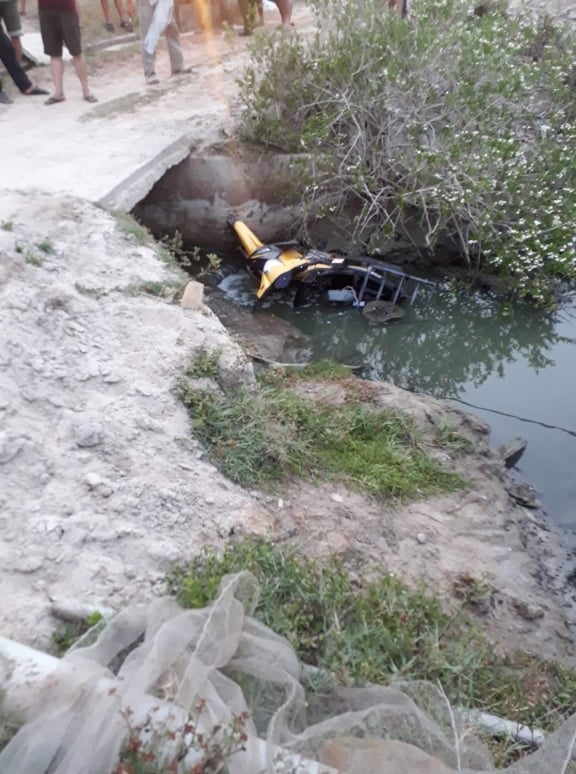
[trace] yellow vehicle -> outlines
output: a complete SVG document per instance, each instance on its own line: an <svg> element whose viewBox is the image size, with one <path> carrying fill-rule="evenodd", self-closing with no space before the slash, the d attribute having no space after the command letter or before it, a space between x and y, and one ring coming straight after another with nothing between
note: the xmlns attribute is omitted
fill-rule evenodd
<svg viewBox="0 0 576 774"><path fill-rule="evenodd" d="M244 222L230 217L229 222L237 236L249 270L258 280L257 298L262 299L271 292L295 288L294 304L298 306L315 297L332 302L342 302L357 307L363 307L368 301L391 300L394 304L405 299L411 306L424 288L428 300L434 291L435 283L406 273L392 264L368 257L351 258L336 252L327 252L313 249L302 251L297 242L278 242L265 245Z"/></svg>

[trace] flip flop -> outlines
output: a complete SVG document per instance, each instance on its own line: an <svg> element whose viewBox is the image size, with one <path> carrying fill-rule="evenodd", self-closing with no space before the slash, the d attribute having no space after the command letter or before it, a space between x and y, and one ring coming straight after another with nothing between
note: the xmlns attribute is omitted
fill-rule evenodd
<svg viewBox="0 0 576 774"><path fill-rule="evenodd" d="M33 96L48 95L49 93L48 91L41 88L37 86L33 86L30 90L24 92L25 96Z"/></svg>
<svg viewBox="0 0 576 774"><path fill-rule="evenodd" d="M46 100L44 104L47 105L53 105L65 101L65 97L59 98L51 96Z"/></svg>
<svg viewBox="0 0 576 774"><path fill-rule="evenodd" d="M92 94L85 96L84 99L85 101L90 103L94 103L98 102L98 99Z"/></svg>

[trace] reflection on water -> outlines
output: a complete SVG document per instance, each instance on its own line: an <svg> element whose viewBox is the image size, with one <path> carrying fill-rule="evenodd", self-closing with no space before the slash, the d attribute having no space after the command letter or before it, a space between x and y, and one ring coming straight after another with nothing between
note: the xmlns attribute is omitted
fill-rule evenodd
<svg viewBox="0 0 576 774"><path fill-rule="evenodd" d="M440 397L466 401L479 408L470 409L490 423L494 446L520 434L528 439L528 448L519 465L519 474L535 486L554 520L568 528L576 529L576 437L558 428L576 433L576 403L573 396L576 379L576 304L574 300L555 315L544 314L523 306L515 306L507 315L497 302L482 296L457 295L441 290L426 308L409 309L403 319L384 325L369 323L358 310L312 307L294 310L288 300L280 296L268 302L268 308L278 316L288 320L313 338L316 358L330 357L344 363L363 366L365 376L388 380L402 387ZM237 276L230 286L240 303L252 303L252 285L249 276Z"/></svg>

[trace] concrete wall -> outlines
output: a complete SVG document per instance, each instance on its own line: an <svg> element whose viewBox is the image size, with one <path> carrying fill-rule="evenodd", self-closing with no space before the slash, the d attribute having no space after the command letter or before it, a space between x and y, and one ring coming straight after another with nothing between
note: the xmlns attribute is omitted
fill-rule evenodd
<svg viewBox="0 0 576 774"><path fill-rule="evenodd" d="M167 171L146 196L133 210L133 214L156 235L179 230L185 242L205 248L224 250L234 249L238 244L227 221L228 216L234 215L245 221L263 241L286 240L293 234L299 211L298 185L302 186L302 178L306 163L305 159L257 154L244 149L201 156L193 154Z"/></svg>

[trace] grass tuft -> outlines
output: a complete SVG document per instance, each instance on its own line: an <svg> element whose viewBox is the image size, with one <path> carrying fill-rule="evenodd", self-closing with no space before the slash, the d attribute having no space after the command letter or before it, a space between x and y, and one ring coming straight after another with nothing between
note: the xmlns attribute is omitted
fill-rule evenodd
<svg viewBox="0 0 576 774"><path fill-rule="evenodd" d="M302 661L330 671L346 686L373 683L384 685L400 680L427 680L441 684L453 706L485 710L519 722L548 729L555 728L572 712L576 696L576 673L523 652L510 657L499 656L462 606L448 613L438 601L423 589L414 590L381 569L369 580L351 575L341 561L335 558L322 561L303 558L262 538L248 538L227 547L220 556L209 549L186 565L173 568L167 582L183 606L195 608L206 606L215 598L222 575L245 570L252 572L260 584L260 597L255 616L276 632L287 638ZM499 744L496 750L501 763L517 754L516 746Z"/></svg>
<svg viewBox="0 0 576 774"><path fill-rule="evenodd" d="M296 477L307 479L319 478L345 481L350 487L380 499L393 498L397 499L416 498L465 487L462 476L446 470L426 454L415 422L409 416L393 411L372 411L355 402L342 406L324 405L302 398L276 380L254 392L242 388L219 392L200 390L184 380L178 393L188 409L195 432L206 448L212 460L227 477L245 486L267 486ZM205 352L190 367L188 375L218 378L217 363L204 362L208 356Z"/></svg>

